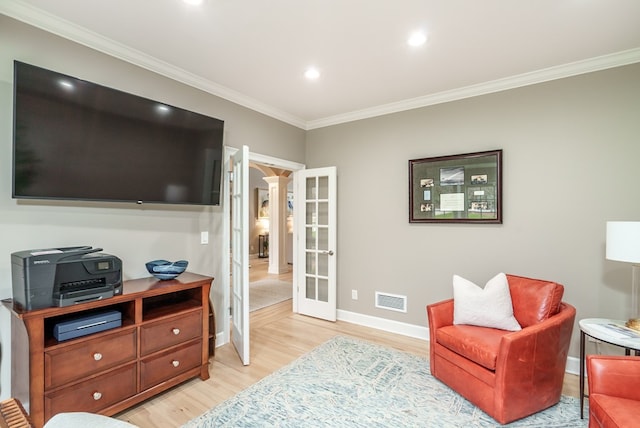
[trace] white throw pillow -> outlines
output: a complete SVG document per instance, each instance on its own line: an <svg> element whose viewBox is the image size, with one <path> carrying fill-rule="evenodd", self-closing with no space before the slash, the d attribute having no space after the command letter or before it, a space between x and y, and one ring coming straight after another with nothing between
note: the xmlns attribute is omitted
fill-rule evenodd
<svg viewBox="0 0 640 428"><path fill-rule="evenodd" d="M454 324L466 324L513 331L521 330L521 327L513 314L513 309L508 282L505 273L500 273L493 278L489 280L483 289L472 282L457 275L453 275L454 317Z"/></svg>

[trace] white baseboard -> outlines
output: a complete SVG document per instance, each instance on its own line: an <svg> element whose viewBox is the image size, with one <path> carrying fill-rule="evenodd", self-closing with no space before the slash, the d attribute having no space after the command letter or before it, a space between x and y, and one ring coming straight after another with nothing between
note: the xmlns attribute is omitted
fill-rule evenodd
<svg viewBox="0 0 640 428"><path fill-rule="evenodd" d="M338 320L373 328L406 336L421 339L428 341L429 337L429 328L391 320L376 317L342 310L337 310L337 316ZM579 358L573 357L568 357L567 360L565 372L571 374L578 375L580 366Z"/></svg>
<svg viewBox="0 0 640 428"><path fill-rule="evenodd" d="M580 362L579 358L573 357L568 357L565 372L570 374L579 375L580 366Z"/></svg>
<svg viewBox="0 0 640 428"><path fill-rule="evenodd" d="M428 327L419 326L401 322L376 317L342 310L337 310L337 316L338 320L373 328L385 331L399 334L428 341L429 335L429 331Z"/></svg>
<svg viewBox="0 0 640 428"><path fill-rule="evenodd" d="M215 341L216 345L215 347L217 348L224 345L228 342L228 340L225 333L223 332L217 332L216 335L216 339Z"/></svg>

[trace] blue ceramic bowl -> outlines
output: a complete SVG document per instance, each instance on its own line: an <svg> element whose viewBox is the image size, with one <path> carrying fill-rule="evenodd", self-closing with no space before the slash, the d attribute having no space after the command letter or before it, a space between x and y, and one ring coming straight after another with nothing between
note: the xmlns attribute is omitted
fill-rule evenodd
<svg viewBox="0 0 640 428"><path fill-rule="evenodd" d="M188 261L184 260L180 260L172 263L172 262L165 260L155 260L146 263L146 267L149 273L155 277L161 280L166 280L173 279L185 271L188 265Z"/></svg>

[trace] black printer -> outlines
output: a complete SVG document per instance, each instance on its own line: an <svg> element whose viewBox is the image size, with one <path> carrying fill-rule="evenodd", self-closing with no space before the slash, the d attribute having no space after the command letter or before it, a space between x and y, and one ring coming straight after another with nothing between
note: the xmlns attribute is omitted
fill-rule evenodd
<svg viewBox="0 0 640 428"><path fill-rule="evenodd" d="M54 306L61 307L107 298L122 294L122 262L118 257L100 252L103 248L94 248L90 246L71 247L20 251L11 254L13 297L14 307L19 310L30 310Z"/></svg>

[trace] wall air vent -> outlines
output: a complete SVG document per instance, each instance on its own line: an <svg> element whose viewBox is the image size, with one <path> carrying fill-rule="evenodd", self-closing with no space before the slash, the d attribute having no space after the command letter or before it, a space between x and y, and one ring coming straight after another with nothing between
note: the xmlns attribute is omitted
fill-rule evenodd
<svg viewBox="0 0 640 428"><path fill-rule="evenodd" d="M407 313L407 297L405 296L398 295L380 292L375 292L375 307L385 309Z"/></svg>

